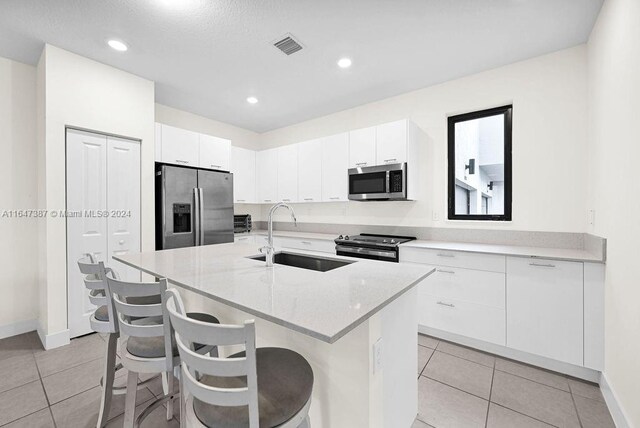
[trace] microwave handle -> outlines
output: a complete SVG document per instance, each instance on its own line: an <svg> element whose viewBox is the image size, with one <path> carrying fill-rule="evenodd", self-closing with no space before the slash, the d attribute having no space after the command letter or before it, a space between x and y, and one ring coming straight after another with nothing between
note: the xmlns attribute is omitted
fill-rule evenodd
<svg viewBox="0 0 640 428"><path fill-rule="evenodd" d="M386 193L391 193L390 180L390 171L387 170L386 173Z"/></svg>

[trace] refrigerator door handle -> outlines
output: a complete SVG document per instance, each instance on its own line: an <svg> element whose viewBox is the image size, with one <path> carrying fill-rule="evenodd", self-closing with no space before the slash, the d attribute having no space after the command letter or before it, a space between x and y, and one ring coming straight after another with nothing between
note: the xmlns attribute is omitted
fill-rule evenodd
<svg viewBox="0 0 640 428"><path fill-rule="evenodd" d="M201 221L200 212L200 197L199 188L193 188L194 208L193 217L194 215L194 234L195 240L194 245L197 246L201 245L200 240Z"/></svg>
<svg viewBox="0 0 640 428"><path fill-rule="evenodd" d="M202 188L198 188L199 200L199 214L200 218L199 223L199 244L197 245L203 245L204 243L204 224L203 226L204 220L204 195L203 190Z"/></svg>

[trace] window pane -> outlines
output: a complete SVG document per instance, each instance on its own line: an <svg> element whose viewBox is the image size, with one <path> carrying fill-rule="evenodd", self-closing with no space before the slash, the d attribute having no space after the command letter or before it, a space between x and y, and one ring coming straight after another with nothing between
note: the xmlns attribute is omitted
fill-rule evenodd
<svg viewBox="0 0 640 428"><path fill-rule="evenodd" d="M485 115L481 112L451 117L449 122L453 124L453 141L448 142L454 145L454 162L449 164L454 170L449 172L454 181L452 188L456 195L450 195L450 199L454 203L453 212L457 215L491 216L505 216L505 210L505 134L505 128L510 130L510 125L505 127L506 120L510 120L510 107L489 111Z"/></svg>

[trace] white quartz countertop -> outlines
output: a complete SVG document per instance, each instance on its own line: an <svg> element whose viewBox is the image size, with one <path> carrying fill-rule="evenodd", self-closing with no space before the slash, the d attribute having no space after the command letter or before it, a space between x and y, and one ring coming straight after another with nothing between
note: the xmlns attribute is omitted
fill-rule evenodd
<svg viewBox="0 0 640 428"><path fill-rule="evenodd" d="M510 256L541 258L557 260L589 262L603 262L602 258L585 250L577 249L551 248L520 246L455 242L449 242L422 240L414 240L401 245L401 247L406 247L430 249L455 251L494 254Z"/></svg>
<svg viewBox="0 0 640 428"><path fill-rule="evenodd" d="M329 343L333 343L353 329L432 273L433 269L416 265L409 265L349 258L301 250L285 250L290 253L313 255L326 258L347 260L354 263L326 272L321 272L276 264L273 268L267 268L264 262L246 258L258 254L257 244L239 242L114 256L114 259L158 277L167 278L170 282L207 297L262 318Z"/></svg>
<svg viewBox="0 0 640 428"><path fill-rule="evenodd" d="M506 245L475 243L442 241L422 240L414 240L401 245L401 247L408 247L443 250L493 254L521 257L531 257L558 260L603 263L603 256L581 249L556 248L544 247L536 247L517 245ZM274 231L274 236L307 239L334 240L338 235L305 232L287 231ZM256 230L248 234L236 234L236 236L257 235L265 235L268 233L263 230Z"/></svg>

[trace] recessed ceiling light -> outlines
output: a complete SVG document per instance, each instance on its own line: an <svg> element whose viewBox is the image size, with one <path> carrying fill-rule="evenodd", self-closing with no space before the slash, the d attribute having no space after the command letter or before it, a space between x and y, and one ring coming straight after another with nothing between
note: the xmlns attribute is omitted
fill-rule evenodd
<svg viewBox="0 0 640 428"><path fill-rule="evenodd" d="M337 63L340 68L349 68L352 64L352 60L349 58L341 58Z"/></svg>
<svg viewBox="0 0 640 428"><path fill-rule="evenodd" d="M255 97L252 96L247 98L247 102L251 104L255 104L258 103L258 99Z"/></svg>
<svg viewBox="0 0 640 428"><path fill-rule="evenodd" d="M127 45L122 42L118 40L108 40L108 45L115 50L122 52L127 51L128 49Z"/></svg>

